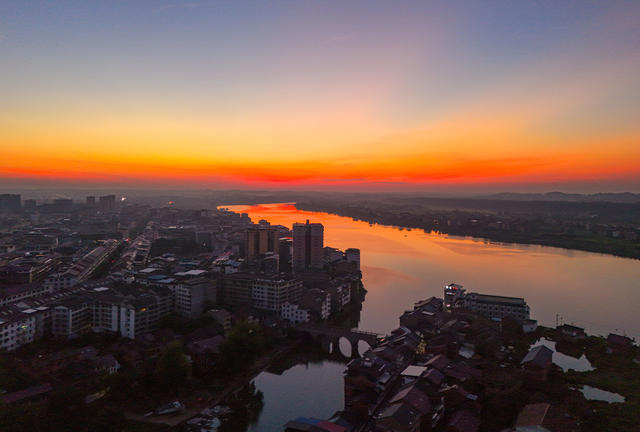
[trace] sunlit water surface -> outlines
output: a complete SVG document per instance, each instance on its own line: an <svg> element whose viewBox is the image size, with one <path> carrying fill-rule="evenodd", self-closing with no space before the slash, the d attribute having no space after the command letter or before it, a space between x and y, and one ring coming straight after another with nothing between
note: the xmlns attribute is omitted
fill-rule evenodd
<svg viewBox="0 0 640 432"><path fill-rule="evenodd" d="M320 212L299 211L292 204L270 204L250 206L226 206L231 210L248 214L255 223L264 218L272 223L289 226L307 220L324 224L325 245L343 249L351 247L360 249L364 285L368 291L362 310L359 328L384 333L398 326L398 316L416 301L431 296L442 296L443 285L452 282L463 284L467 290L500 295L524 297L531 308L531 316L543 325L554 326L557 320L585 327L588 333L605 335L611 332L623 332L637 338L640 333L640 321L636 318L640 305L640 261L600 254L534 245L503 244L480 239L457 237L378 225ZM266 372L256 377L256 384L265 394L265 406L258 422L250 431L280 431L287 420L300 416L312 416L323 418L342 408L342 364L327 362L308 369L292 369L279 376L271 376Z"/></svg>

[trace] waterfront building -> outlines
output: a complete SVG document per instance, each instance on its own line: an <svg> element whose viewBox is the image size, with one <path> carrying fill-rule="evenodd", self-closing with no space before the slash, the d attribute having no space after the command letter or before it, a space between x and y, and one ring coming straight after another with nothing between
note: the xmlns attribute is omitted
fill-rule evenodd
<svg viewBox="0 0 640 432"><path fill-rule="evenodd" d="M292 324L296 324L313 320L324 320L328 319L331 313L331 296L329 292L319 289L309 289L297 303L290 302L286 302L280 307L281 318L288 321Z"/></svg>
<svg viewBox="0 0 640 432"><path fill-rule="evenodd" d="M529 307L523 298L500 296L475 293L468 293L463 296L463 307L491 319L494 318L501 319L507 316L520 320L526 320L530 318L530 312Z"/></svg>
<svg viewBox="0 0 640 432"><path fill-rule="evenodd" d="M490 319L501 319L508 316L521 321L528 320L530 311L529 307L523 298L492 295L477 293L473 292L467 293L463 286L455 283L444 286L444 306L445 310L449 311L453 309L462 307L475 312Z"/></svg>
<svg viewBox="0 0 640 432"><path fill-rule="evenodd" d="M334 311L342 311L346 305L351 302L351 291L349 286L346 282L338 281L332 281L331 285L327 290L331 297L331 304Z"/></svg>
<svg viewBox="0 0 640 432"><path fill-rule="evenodd" d="M360 271L360 249L354 248L349 248L344 251L346 252L345 253L346 261L350 263L355 263L358 271L359 269Z"/></svg>
<svg viewBox="0 0 640 432"><path fill-rule="evenodd" d="M318 223L309 223L308 219L305 223L295 223L293 226L293 272L301 272L310 269L321 269L323 265L323 246L324 228L322 224Z"/></svg>
<svg viewBox="0 0 640 432"><path fill-rule="evenodd" d="M281 318L285 320L294 325L301 323L310 321L311 315L309 310L303 308L297 304L286 302L281 306Z"/></svg>
<svg viewBox="0 0 640 432"><path fill-rule="evenodd" d="M444 306L446 310L450 310L456 306L456 304L464 295L465 290L462 285L454 283L445 286L444 291Z"/></svg>

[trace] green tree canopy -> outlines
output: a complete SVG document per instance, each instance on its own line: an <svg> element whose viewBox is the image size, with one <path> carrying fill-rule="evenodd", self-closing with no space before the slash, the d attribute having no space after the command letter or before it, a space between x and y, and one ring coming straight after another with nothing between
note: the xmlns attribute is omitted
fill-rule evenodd
<svg viewBox="0 0 640 432"><path fill-rule="evenodd" d="M167 390L176 390L182 388L190 382L191 378L191 364L188 358L185 354L182 344L178 341L169 343L160 357L155 372L155 376L158 384Z"/></svg>

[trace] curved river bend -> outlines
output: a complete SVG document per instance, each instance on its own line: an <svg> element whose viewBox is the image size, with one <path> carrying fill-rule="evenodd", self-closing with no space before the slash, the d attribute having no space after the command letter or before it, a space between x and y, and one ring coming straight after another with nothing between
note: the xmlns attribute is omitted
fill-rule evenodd
<svg viewBox="0 0 640 432"><path fill-rule="evenodd" d="M405 309L410 309L415 301L432 296L442 296L443 285L452 282L460 283L469 291L526 298L531 310L531 317L543 325L554 326L558 315L560 321L585 327L588 333L606 335L610 332L623 332L637 339L640 334L640 321L636 318L640 307L640 261L600 254L534 245L502 244L480 239L454 237L414 230L370 224L331 214L297 210L292 204L269 204L249 206L225 206L231 210L247 214L255 223L260 219L290 227L294 222L319 222L324 225L325 245L343 249L354 247L360 249L364 285L368 291L362 310L359 328L383 334L398 326L398 317ZM250 431L281 431L285 422L297 416L312 416L323 418L342 408L342 373L344 365L326 362L306 367L299 365L279 375L264 373L256 377L256 385L265 393L265 406L257 424L250 427Z"/></svg>

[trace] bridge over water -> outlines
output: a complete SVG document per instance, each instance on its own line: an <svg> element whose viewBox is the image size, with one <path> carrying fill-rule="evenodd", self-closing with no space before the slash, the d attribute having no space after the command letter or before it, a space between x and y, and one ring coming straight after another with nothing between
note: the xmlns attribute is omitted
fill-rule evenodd
<svg viewBox="0 0 640 432"><path fill-rule="evenodd" d="M351 357L359 357L358 345L360 341L366 342L369 346L374 347L377 345L382 335L357 329L352 329L321 323L303 323L297 326L297 330L308 334L314 339L320 342L327 351L330 346L337 347L341 338L345 338L351 345Z"/></svg>

